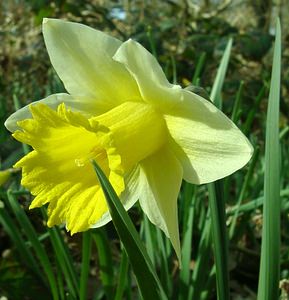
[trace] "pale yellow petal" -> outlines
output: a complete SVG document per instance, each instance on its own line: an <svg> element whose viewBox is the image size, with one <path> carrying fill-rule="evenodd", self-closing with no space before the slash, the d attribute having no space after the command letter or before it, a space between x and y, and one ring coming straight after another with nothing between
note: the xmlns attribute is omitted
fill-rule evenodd
<svg viewBox="0 0 289 300"><path fill-rule="evenodd" d="M241 168L250 160L253 150L252 146L248 140L229 118L228 118L210 102L199 96L188 91L184 91L184 101L176 106L173 113L165 116L167 124L171 137L171 145L182 164L184 171L184 177L188 182L199 184L211 182L229 175Z"/></svg>
<svg viewBox="0 0 289 300"><path fill-rule="evenodd" d="M42 103L48 106L52 109L56 110L58 106L63 102L67 107L73 111L78 111L87 117L91 117L93 111L93 116L96 116L105 112L107 109L100 106L96 108L94 103L90 99L83 97L74 98L70 95L65 93L59 93L57 94L53 94L45 98L38 101L35 101L25 106L18 110L8 117L4 124L9 131L13 132L19 129L17 122L22 120L29 119L32 117L29 107Z"/></svg>
<svg viewBox="0 0 289 300"><path fill-rule="evenodd" d="M67 91L76 98L83 97L93 100L96 109L100 106L109 109L125 101L132 100L130 101L138 100L140 97L137 85L135 81L123 65L113 60L112 57L121 44L120 41L101 32L81 24L52 19L44 19L43 24L43 33L46 46L51 62L57 73L63 82Z"/></svg>
<svg viewBox="0 0 289 300"><path fill-rule="evenodd" d="M167 111L173 107L177 101L181 101L182 98L181 87L177 85L170 84L160 66L154 56L138 43L132 40L128 40L127 42L123 43L117 51L113 58L117 61L125 65L128 70L135 79L139 87L142 96L145 101L156 106L158 110Z"/></svg>
<svg viewBox="0 0 289 300"><path fill-rule="evenodd" d="M170 239L180 261L181 258L180 251L180 246L178 224L178 216L177 201L182 179L182 168L175 156L168 148L162 148L161 150L141 162L140 187L140 204L143 210L151 222L163 230Z"/></svg>
<svg viewBox="0 0 289 300"><path fill-rule="evenodd" d="M56 107L63 102L67 103L74 102L72 97L69 95L64 93L60 93L58 94L54 94L47 97L41 100L37 101L25 106L22 108L18 110L11 115L9 117L5 122L5 124L4 124L9 131L12 132L19 129L17 122L25 119L29 119L33 116L31 116L31 112L29 108L31 105L35 105L40 103L44 103L50 107L50 108L54 109L58 108Z"/></svg>

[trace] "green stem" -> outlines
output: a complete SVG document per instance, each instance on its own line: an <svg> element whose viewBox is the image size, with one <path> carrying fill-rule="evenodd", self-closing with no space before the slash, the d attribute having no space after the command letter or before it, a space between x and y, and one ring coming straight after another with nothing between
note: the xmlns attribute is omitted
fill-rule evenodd
<svg viewBox="0 0 289 300"><path fill-rule="evenodd" d="M91 235L89 231L83 233L82 248L82 260L81 267L80 286L80 300L86 300L87 298L87 285L88 281L90 264L89 265L90 260L91 248Z"/></svg>

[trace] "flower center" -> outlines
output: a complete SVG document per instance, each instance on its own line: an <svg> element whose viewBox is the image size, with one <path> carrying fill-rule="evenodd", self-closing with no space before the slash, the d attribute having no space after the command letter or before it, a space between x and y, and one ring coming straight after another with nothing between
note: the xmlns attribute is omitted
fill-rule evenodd
<svg viewBox="0 0 289 300"><path fill-rule="evenodd" d="M145 158L149 156L159 149L166 142L167 136L166 125L161 115L160 115L148 104L133 102L126 102L103 114L90 120L92 127L95 122L108 128L110 133L109 140L104 141L104 143L110 143L112 147L115 147L116 152L121 156L121 164L125 171L130 171L132 167Z"/></svg>

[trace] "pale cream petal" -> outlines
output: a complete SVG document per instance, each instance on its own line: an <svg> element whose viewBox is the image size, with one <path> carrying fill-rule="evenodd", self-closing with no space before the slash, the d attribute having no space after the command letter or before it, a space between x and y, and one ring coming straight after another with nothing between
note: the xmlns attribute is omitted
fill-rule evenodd
<svg viewBox="0 0 289 300"><path fill-rule="evenodd" d="M181 258L178 224L178 216L177 201L182 179L182 168L175 156L168 148L162 148L160 151L141 162L140 187L140 204L143 210L148 217L150 221L164 231L164 232L170 239L180 261Z"/></svg>
<svg viewBox="0 0 289 300"><path fill-rule="evenodd" d="M139 87L142 96L145 101L154 105L159 109L163 111L167 111L179 101L182 100L181 86L170 84L167 79L163 71L154 56L138 43L130 39L127 42L123 43L117 51L113 58L117 61L125 65L128 70L135 79Z"/></svg>
<svg viewBox="0 0 289 300"><path fill-rule="evenodd" d="M58 94L54 94L47 97L41 100L33 102L23 107L15 112L11 115L9 117L5 122L4 124L7 129L11 132L13 132L21 128L17 125L17 122L25 119L31 119L32 117L31 112L29 108L30 105L36 105L34 104L44 103L53 109L56 109L59 104L63 102L71 102L73 98L69 95L64 93L60 93Z"/></svg>
<svg viewBox="0 0 289 300"><path fill-rule="evenodd" d="M211 182L222 178L231 174L245 165L250 160L253 150L252 146L248 140L229 118L228 118L210 102L199 96L188 91L184 91L184 101L175 107L173 114L167 115L165 117L171 137L170 143L182 165L184 170L184 179L192 183L199 184Z"/></svg>
<svg viewBox="0 0 289 300"><path fill-rule="evenodd" d="M120 199L123 204L125 209L128 210L135 204L139 198L140 189L139 188L139 184L140 168L138 165L135 169L125 176L125 184L126 188L124 192L120 195ZM111 221L111 217L109 212L106 212L97 222L90 227L93 228L97 228L102 226L106 224Z"/></svg>
<svg viewBox="0 0 289 300"><path fill-rule="evenodd" d="M94 107L93 101L84 97L75 99L71 95L63 93L59 93L57 94L53 94L41 100L33 102L23 107L15 112L6 120L4 124L9 131L13 132L20 129L16 122L26 119L31 119L32 117L31 112L29 108L31 105L35 105L41 103L43 103L55 110L56 110L59 104L65 103L66 107L71 109L73 111L78 111L90 118L92 110L94 112L94 116L101 114L105 112L105 108L101 107L101 106L96 109Z"/></svg>
<svg viewBox="0 0 289 300"><path fill-rule="evenodd" d="M138 100L140 96L137 85L135 81L123 65L113 60L112 57L121 44L120 41L101 32L81 24L52 19L44 19L43 24L43 31L45 43L51 62L57 73L63 82L67 91L76 98L83 97L94 100L96 108L98 105L105 106L109 109L119 104L129 100Z"/></svg>

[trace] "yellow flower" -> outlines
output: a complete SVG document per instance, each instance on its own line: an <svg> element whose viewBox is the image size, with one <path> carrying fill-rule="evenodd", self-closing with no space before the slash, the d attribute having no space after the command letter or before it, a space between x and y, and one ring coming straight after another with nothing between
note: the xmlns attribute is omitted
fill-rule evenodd
<svg viewBox="0 0 289 300"><path fill-rule="evenodd" d="M102 168L125 206L128 210L138 199L144 212L153 223L163 230L171 241L178 255L180 251L177 210L177 198L183 177L189 183L199 184L211 182L229 175L245 165L252 155L252 147L248 140L232 122L210 102L195 94L168 82L160 66L152 55L138 43L132 40L122 42L101 32L80 24L51 19L45 19L43 23L43 32L46 45L52 64L69 94L62 93L52 95L19 110L9 117L5 124L17 140L32 146L34 150L17 163L15 167L21 167L23 172L22 185L28 188L35 197L30 207L40 207L48 202L48 226L63 223L73 233L104 225L110 220L107 206L101 189L97 182L90 160L95 159Z"/></svg>

